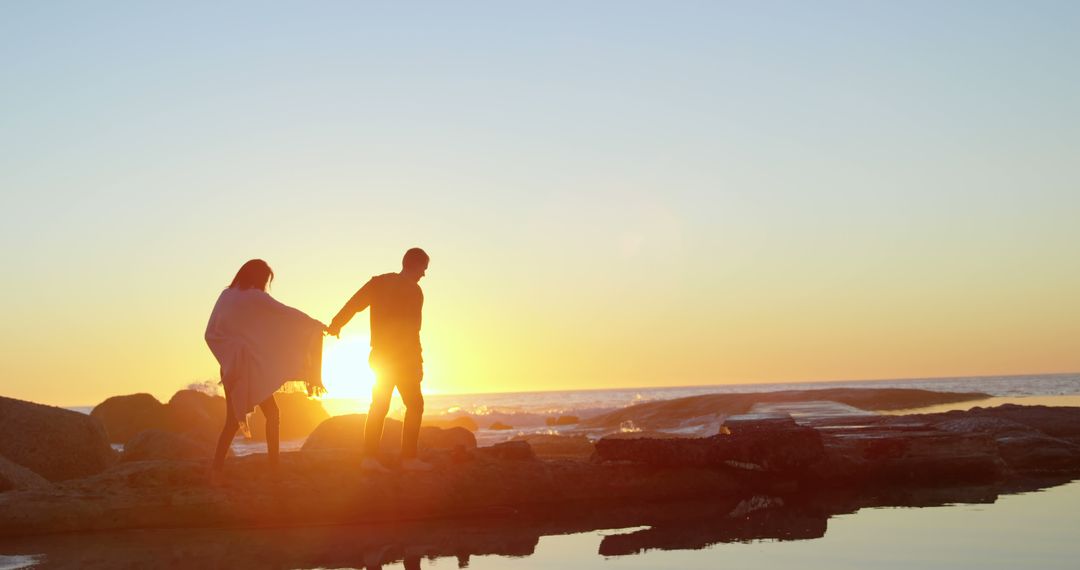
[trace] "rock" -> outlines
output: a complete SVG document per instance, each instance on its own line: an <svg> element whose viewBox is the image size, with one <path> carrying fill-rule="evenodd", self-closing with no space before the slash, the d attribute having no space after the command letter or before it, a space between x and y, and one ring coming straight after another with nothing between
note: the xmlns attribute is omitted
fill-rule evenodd
<svg viewBox="0 0 1080 570"><path fill-rule="evenodd" d="M514 429L513 426L508 425L498 421L491 424L488 429L495 430L510 430Z"/></svg>
<svg viewBox="0 0 1080 570"><path fill-rule="evenodd" d="M226 403L224 398L220 396L213 396L199 391L185 389L175 393L166 405L168 418L168 431L187 434L199 439L216 442L224 423L226 412Z"/></svg>
<svg viewBox="0 0 1080 570"><path fill-rule="evenodd" d="M548 426L556 426L573 425L579 423L580 419L576 416L570 415L564 415L562 416L545 418L545 424Z"/></svg>
<svg viewBox="0 0 1080 570"><path fill-rule="evenodd" d="M446 428L457 427L461 427L472 432L476 432L479 428L476 422L470 416L442 417L437 416L432 418L424 418L422 424L426 426Z"/></svg>
<svg viewBox="0 0 1080 570"><path fill-rule="evenodd" d="M470 431L462 427L454 427L446 429L422 425L419 437L419 448L451 450L456 448L475 449L477 445L475 435Z"/></svg>
<svg viewBox="0 0 1080 570"><path fill-rule="evenodd" d="M957 484L984 484L996 482L1002 478L1006 466L999 455L994 439L985 433L949 432L928 427L887 422L882 424L861 426L847 425L838 429L820 428L826 450L826 460L815 466L815 474L828 486L845 486L853 483L883 485L913 485L930 487Z"/></svg>
<svg viewBox="0 0 1080 570"><path fill-rule="evenodd" d="M315 428L330 417L320 401L309 397L305 393L295 392L277 393L274 397L280 413L280 436L281 440L306 438ZM256 407L254 417L251 422L251 431L254 440L265 441L265 417L260 407Z"/></svg>
<svg viewBox="0 0 1080 570"><path fill-rule="evenodd" d="M327 449L344 449L362 452L367 414L349 414L329 418L323 422L309 435L302 448L303 452ZM473 450L476 446L475 436L466 429L458 427L447 429L432 427L421 427L418 444L421 449L435 449L452 450L459 446ZM400 449L402 422L388 417L384 424L382 438L380 442L380 451L387 453L398 453Z"/></svg>
<svg viewBox="0 0 1080 570"><path fill-rule="evenodd" d="M592 456L595 451L594 445L584 435L566 436L547 434L532 434L515 436L511 441L516 441L528 443L536 456L547 458L587 458Z"/></svg>
<svg viewBox="0 0 1080 570"><path fill-rule="evenodd" d="M1000 456L1011 469L1027 474L1048 474L1060 472L1073 472L1080 468L1080 445L1063 439L1051 437L1041 433L1034 434L1012 434L995 438Z"/></svg>
<svg viewBox="0 0 1080 570"><path fill-rule="evenodd" d="M141 431L149 429L165 429L168 424L164 405L153 396L146 393L137 393L128 395L114 396L95 406L90 415L102 422L111 443L123 443Z"/></svg>
<svg viewBox="0 0 1080 570"><path fill-rule="evenodd" d="M601 543L601 553L616 554L654 548L704 547L718 542L816 537L825 531L828 514L849 513L871 506L922 506L961 502L993 503L999 494L1060 484L1080 476L1080 467L1061 462L1052 477L1027 477L1003 466L1000 455L1030 448L1030 460L1056 462L1062 439L979 412L938 418L916 417L833 418L815 428L792 424L784 417L733 417L725 424L728 433L707 438L600 440L598 455L614 450L621 461L523 460L532 446L521 440L468 453L429 451L424 458L436 467L431 473L363 474L358 454L347 452L347 446L361 447L364 415L343 416L325 421L309 437L304 453L282 453L280 469L268 472L265 454L246 456L227 461L224 487L207 487L203 467L198 461L126 461L87 478L66 481L45 490L10 490L0 494L0 538L55 533L84 538L84 548L67 550L85 553L106 536L79 534L94 530L200 527L206 528L366 524L375 532L418 526L386 524L391 521L447 521L454 539L488 535L461 531L469 519L486 521L497 528L519 529L532 523L567 534L600 529L637 528ZM355 567L359 558L308 558L289 567ZM29 538L10 538L1 550L7 555L44 552ZM371 539L365 534L342 528L345 544ZM1012 451L1002 445L1009 438L1029 438ZM190 553L185 550L177 566L191 566ZM396 450L398 433L383 441ZM448 552L461 552L460 542L448 545ZM323 451L307 454L322 439ZM205 560L220 560L217 547ZM0 410L0 420L7 422L8 410ZM96 551L86 564L102 558ZM400 431L400 421L386 424ZM212 536L228 535L212 529Z"/></svg>
<svg viewBox="0 0 1080 570"><path fill-rule="evenodd" d="M528 442L522 441L509 441L482 448L477 449L477 452L492 458L500 460L535 460L536 456L532 447Z"/></svg>
<svg viewBox="0 0 1080 570"><path fill-rule="evenodd" d="M101 471L116 461L116 452L111 448L104 428L99 420L88 415L60 408L32 403L0 396L0 454L9 460L29 469L50 481L58 481L87 476Z"/></svg>
<svg viewBox="0 0 1080 570"><path fill-rule="evenodd" d="M20 465L10 461L0 455L0 492L11 490L39 490L51 488L52 484L39 475L28 469Z"/></svg>
<svg viewBox="0 0 1080 570"><path fill-rule="evenodd" d="M991 408L975 408L967 412L967 417L978 418L992 418L1014 422L1028 426L1049 436L1080 443L1080 408L1072 407L1026 406L1006 404ZM951 412L944 414L928 415L924 417L960 417L955 413Z"/></svg>
<svg viewBox="0 0 1080 570"><path fill-rule="evenodd" d="M789 418L745 418L728 420L728 433L705 438L671 439L622 439L604 438L596 443L597 452L604 460L621 460L668 466L724 466L740 470L768 472L801 471L824 458L824 450L820 434L816 430L798 425Z"/></svg>
<svg viewBox="0 0 1080 570"><path fill-rule="evenodd" d="M329 449L346 449L359 451L363 449L366 414L348 414L329 418L316 427L305 441L302 447L302 452ZM397 423L398 439L400 435L400 423L388 418L385 423L381 446L385 451L388 443L395 441L389 432L393 431L391 423Z"/></svg>
<svg viewBox="0 0 1080 570"><path fill-rule="evenodd" d="M863 410L893 410L908 409L940 404L987 399L990 395L979 393L949 393L915 389L851 388L834 388L748 393L711 394L636 404L615 411L585 419L580 423L581 427L616 429L628 421L642 430L682 429L688 420L695 419L702 422L725 416L748 413L756 404L788 402L825 401L837 402Z"/></svg>
<svg viewBox="0 0 1080 570"><path fill-rule="evenodd" d="M640 439L644 438L659 439L690 439L694 436L658 431L645 430L641 431L622 431L609 434L603 436L604 438L613 439Z"/></svg>
<svg viewBox="0 0 1080 570"><path fill-rule="evenodd" d="M156 460L181 460L208 461L212 458L214 451L214 445L204 440L200 440L188 435L172 433L159 430L146 430L138 434L126 443L120 458L121 462Z"/></svg>

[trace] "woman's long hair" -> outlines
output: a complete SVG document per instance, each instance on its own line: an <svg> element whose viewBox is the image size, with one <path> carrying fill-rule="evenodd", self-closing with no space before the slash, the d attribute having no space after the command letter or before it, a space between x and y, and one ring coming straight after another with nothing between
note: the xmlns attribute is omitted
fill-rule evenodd
<svg viewBox="0 0 1080 570"><path fill-rule="evenodd" d="M239 270L228 288L236 288L241 290L254 289L265 291L272 280L275 274L266 262L260 259L253 259L245 263Z"/></svg>

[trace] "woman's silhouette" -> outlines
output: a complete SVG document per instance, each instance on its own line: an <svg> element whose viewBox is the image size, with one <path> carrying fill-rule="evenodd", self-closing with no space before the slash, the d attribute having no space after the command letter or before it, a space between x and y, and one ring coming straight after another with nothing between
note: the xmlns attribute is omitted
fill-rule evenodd
<svg viewBox="0 0 1080 570"><path fill-rule="evenodd" d="M257 403L266 417L266 434L269 462L272 469L276 469L278 461L280 417L273 395L286 381L301 380L307 382L309 394L313 395L324 391L321 381L322 334L326 329L325 325L302 312L276 301L265 290L275 275L268 264L260 259L252 259L242 266L229 286L219 296L206 329L205 339L221 367L221 377L226 397L226 419L218 441L210 472L211 482L220 482L225 456L240 424Z"/></svg>

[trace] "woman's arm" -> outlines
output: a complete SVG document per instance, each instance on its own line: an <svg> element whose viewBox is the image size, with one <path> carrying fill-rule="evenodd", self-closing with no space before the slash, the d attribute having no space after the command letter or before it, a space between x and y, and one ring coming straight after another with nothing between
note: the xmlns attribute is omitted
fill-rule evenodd
<svg viewBox="0 0 1080 570"><path fill-rule="evenodd" d="M327 328L325 324L311 317L302 311L287 305L275 299L267 293L261 292L265 296L268 301L268 306L272 307L274 312L283 316L291 321L301 323L308 323L313 327L323 332Z"/></svg>

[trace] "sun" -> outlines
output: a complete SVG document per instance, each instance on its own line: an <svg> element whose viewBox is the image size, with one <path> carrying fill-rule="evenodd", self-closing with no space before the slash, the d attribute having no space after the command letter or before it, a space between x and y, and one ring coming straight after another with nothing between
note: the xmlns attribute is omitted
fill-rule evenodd
<svg viewBox="0 0 1080 570"><path fill-rule="evenodd" d="M323 381L327 390L326 399L351 399L366 402L370 401L371 393L375 379L368 363L368 357L370 349L367 336L344 336L339 340L332 337L327 337L324 348L323 363Z"/></svg>

